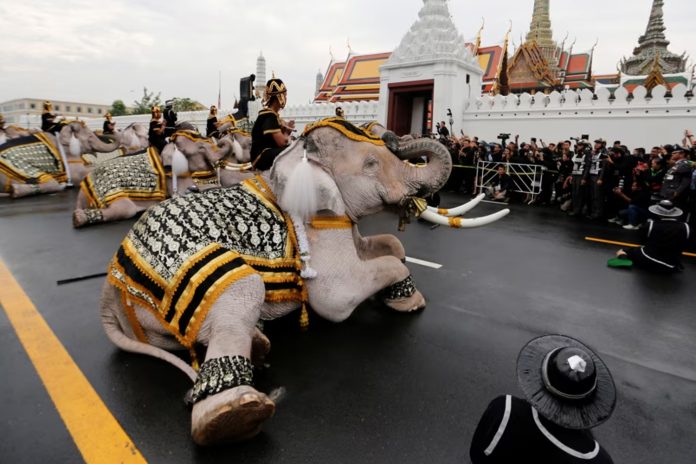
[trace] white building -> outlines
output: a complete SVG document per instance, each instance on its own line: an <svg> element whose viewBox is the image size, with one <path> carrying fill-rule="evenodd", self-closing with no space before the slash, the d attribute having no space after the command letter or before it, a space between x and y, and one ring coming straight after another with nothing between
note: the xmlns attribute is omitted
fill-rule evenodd
<svg viewBox="0 0 696 464"><path fill-rule="evenodd" d="M42 112L43 108L44 99L31 98L21 98L0 103L0 111L4 116L8 124L13 124L28 128L35 128L40 127L41 121L40 116ZM53 106L53 113L70 119L77 118L81 119L86 118L101 117L110 110L110 105L106 105L91 103L74 102L54 100L50 100Z"/></svg>

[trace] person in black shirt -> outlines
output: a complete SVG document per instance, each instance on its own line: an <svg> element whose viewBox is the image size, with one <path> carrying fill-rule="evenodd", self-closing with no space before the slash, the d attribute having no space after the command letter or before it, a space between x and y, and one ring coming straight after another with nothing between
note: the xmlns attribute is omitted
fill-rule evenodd
<svg viewBox="0 0 696 464"><path fill-rule="evenodd" d="M43 132L48 132L55 135L63 126L62 122L57 121L57 116L52 113L52 103L46 100L43 104L43 110L41 118L42 122L41 128Z"/></svg>
<svg viewBox="0 0 696 464"><path fill-rule="evenodd" d="M113 135L115 131L115 123L112 119L112 116L110 112L105 113L105 120L103 124L103 135Z"/></svg>
<svg viewBox="0 0 696 464"><path fill-rule="evenodd" d="M217 107L214 105L210 107L210 111L209 115L207 119L206 132L206 137L211 138L209 137L214 137L219 138L219 133L217 125L218 124L217 113Z"/></svg>
<svg viewBox="0 0 696 464"><path fill-rule="evenodd" d="M644 246L625 250L621 249L615 254L619 260L628 260L630 265L661 273L673 273L682 269L681 257L690 237L690 229L689 225L678 220L684 213L669 200L663 200L658 204L649 207L649 212L657 216L657 220L648 220L646 243Z"/></svg>
<svg viewBox="0 0 696 464"><path fill-rule="evenodd" d="M506 172L506 167L500 163L497 168L497 173L492 179L489 187L487 187L487 193L490 199L497 201L507 201L509 193L512 191L513 185L512 179Z"/></svg>
<svg viewBox="0 0 696 464"><path fill-rule="evenodd" d="M166 128L164 133L165 137L169 137L175 133L176 131L177 114L173 108L174 100L170 99L165 102L165 110L163 116L166 123Z"/></svg>
<svg viewBox="0 0 696 464"><path fill-rule="evenodd" d="M287 95L287 89L282 80L274 77L267 82L265 92L265 108L259 114L254 124L252 131L251 158L252 165L256 170L265 171L271 168L275 159L287 146L290 139L290 135L294 129L294 121L290 121L287 125L283 124L278 112L285 107Z"/></svg>
<svg viewBox="0 0 696 464"><path fill-rule="evenodd" d="M161 154L166 144L166 135L165 137L166 122L162 117L161 109L157 106L153 106L151 111L152 117L150 122L148 136L150 145L156 148Z"/></svg>
<svg viewBox="0 0 696 464"><path fill-rule="evenodd" d="M470 448L470 457L473 464L545 463L561 464L609 464L613 462L609 454L594 438L590 429L605 422L612 415L616 402L616 391L614 382L606 365L595 352L578 340L562 335L546 335L532 340L520 350L517 362L517 379L526 399L517 398L510 395L500 396L491 402L477 425Z"/></svg>

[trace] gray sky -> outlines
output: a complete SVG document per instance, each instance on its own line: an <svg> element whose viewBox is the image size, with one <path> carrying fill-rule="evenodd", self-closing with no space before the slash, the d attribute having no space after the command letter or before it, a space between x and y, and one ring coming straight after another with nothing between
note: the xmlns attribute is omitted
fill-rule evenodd
<svg viewBox="0 0 696 464"><path fill-rule="evenodd" d="M162 98L189 97L208 105L217 101L218 71L222 72L223 107L230 107L242 76L254 73L260 49L266 58L268 77L272 70L289 85L289 104L306 103L313 97L315 77L318 70L324 72L329 60L329 45L337 58L346 56L346 38L356 53L392 51L416 19L423 0L353 0L349 1L285 0L262 0L255 2L235 0L109 0L1 0L0 5L0 101L26 97L110 104L114 99L122 99L129 105L142 94L142 87L162 92ZM647 24L652 0L551 0L551 16L555 39L560 42L568 31L571 41L577 36L575 51L589 50L599 37L594 64L594 73L613 73L621 57L630 55ZM534 0L450 0L449 4L454 22L465 39L473 39L485 16L483 45L501 43L509 20L513 22L513 38L518 44L520 35L528 31ZM692 32L696 9L695 0L665 0L665 20L671 52L696 56L696 34Z"/></svg>

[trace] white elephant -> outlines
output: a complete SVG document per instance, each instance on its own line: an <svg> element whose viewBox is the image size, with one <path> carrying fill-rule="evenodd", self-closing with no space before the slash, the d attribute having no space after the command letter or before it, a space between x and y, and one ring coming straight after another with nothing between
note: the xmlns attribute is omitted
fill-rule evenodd
<svg viewBox="0 0 696 464"><path fill-rule="evenodd" d="M258 176L231 188L220 188L168 200L147 210L123 241L110 266L101 301L102 322L109 338L122 349L162 358L183 370L194 381L191 432L195 442L202 445L243 440L258 434L264 421L274 414L276 404L263 393L253 388L252 359L264 355L271 345L255 326L259 321L277 318L308 304L321 317L336 322L345 320L363 300L381 291L386 304L397 311L410 312L426 305L403 262L403 247L394 236L360 237L356 225L360 219L388 207L408 204L412 196L422 196L438 190L450 176L451 160L446 148L434 140L416 140L400 146L397 157L380 139L347 123L316 125L277 158L268 177ZM167 351L184 348L191 350L194 368ZM206 346L205 360L196 371L194 344ZM428 166L417 167L401 160L428 157Z"/></svg>
<svg viewBox="0 0 696 464"><path fill-rule="evenodd" d="M174 134L160 156L153 147L141 153L125 156L99 163L94 169L80 184L80 189L73 214L73 226L76 228L130 218L159 202L178 193L186 193L194 184L202 190L210 186L217 185L218 177L214 167L217 161L228 156L234 148L230 139L220 141L216 144L212 139L204 139L186 130Z"/></svg>
<svg viewBox="0 0 696 464"><path fill-rule="evenodd" d="M107 143L101 140L81 121L72 121L64 124L57 136L49 133L41 132L14 139L0 146L0 192L8 192L14 199L35 194L56 192L64 189L67 185L80 182L91 169L80 156L86 153L97 152L112 152L118 148L118 142Z"/></svg>

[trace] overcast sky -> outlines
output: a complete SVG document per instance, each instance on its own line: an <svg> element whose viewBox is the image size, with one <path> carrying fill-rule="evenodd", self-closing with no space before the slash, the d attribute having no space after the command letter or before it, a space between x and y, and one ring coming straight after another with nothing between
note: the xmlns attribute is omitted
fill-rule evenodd
<svg viewBox="0 0 696 464"><path fill-rule="evenodd" d="M416 19L423 0L352 0L348 1L316 0L260 0L256 2L236 0L60 0L1 0L0 7L0 101L25 97L110 104L114 99L122 99L129 105L142 94L143 86L162 93L162 98L189 97L208 105L217 101L218 71L222 72L223 108L230 107L238 90L240 77L255 72L256 59L261 49L266 58L268 78L272 70L289 85L289 104L306 103L313 97L316 73L326 71L330 45L337 59L347 54L347 38L355 52L366 53L392 51ZM560 42L568 31L571 41L577 37L575 50L589 50L599 37L593 69L596 74L614 72L621 57L630 55L647 24L652 0L551 0L551 17L555 39ZM454 22L465 39L473 39L485 16L484 45L501 42L510 19L513 24L512 36L516 43L528 31L534 0L449 0L449 6ZM671 52L696 56L696 35L694 28L696 0L665 0L665 20Z"/></svg>

